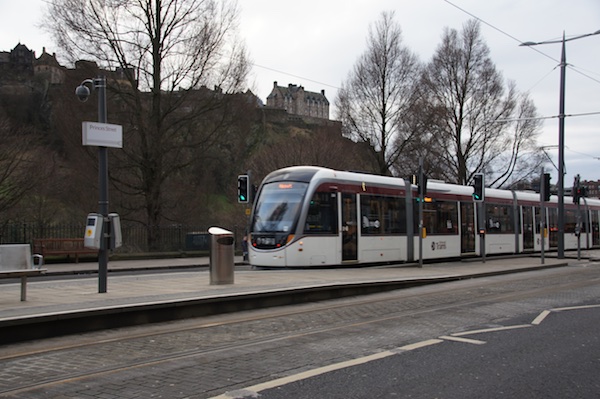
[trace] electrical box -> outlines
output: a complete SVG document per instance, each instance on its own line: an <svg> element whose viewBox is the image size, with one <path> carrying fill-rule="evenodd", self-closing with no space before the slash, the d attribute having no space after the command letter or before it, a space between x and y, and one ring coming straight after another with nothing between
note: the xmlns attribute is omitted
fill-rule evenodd
<svg viewBox="0 0 600 399"><path fill-rule="evenodd" d="M110 237L110 249L114 249L118 248L122 246L122 234L121 229L120 216L116 213L111 213L108 215L109 219L111 232Z"/></svg>
<svg viewBox="0 0 600 399"><path fill-rule="evenodd" d="M103 220L102 215L94 213L90 213L87 217L84 239L84 247L89 248L101 249L102 236Z"/></svg>

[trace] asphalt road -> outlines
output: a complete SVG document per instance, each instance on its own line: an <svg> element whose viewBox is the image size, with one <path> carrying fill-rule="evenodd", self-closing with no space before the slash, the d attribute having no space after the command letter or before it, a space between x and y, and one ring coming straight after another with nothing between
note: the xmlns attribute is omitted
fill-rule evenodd
<svg viewBox="0 0 600 399"><path fill-rule="evenodd" d="M452 341L449 337L427 346L356 366L345 368L304 380L261 392L260 399L309 398L347 399L352 398L486 398L490 399L499 398L600 398L600 335L597 330L600 323L600 307L590 308L579 308L550 314L539 326L521 327L530 321L521 318L504 321L505 326L516 326L512 329L483 333L460 335L472 341Z"/></svg>

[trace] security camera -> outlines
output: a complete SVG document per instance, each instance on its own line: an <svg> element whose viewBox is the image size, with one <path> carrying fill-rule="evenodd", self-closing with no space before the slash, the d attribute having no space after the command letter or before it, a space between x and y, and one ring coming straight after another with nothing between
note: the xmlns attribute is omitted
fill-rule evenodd
<svg viewBox="0 0 600 399"><path fill-rule="evenodd" d="M75 93L81 102L86 102L90 96L90 92L89 88L83 85L79 85L76 89Z"/></svg>

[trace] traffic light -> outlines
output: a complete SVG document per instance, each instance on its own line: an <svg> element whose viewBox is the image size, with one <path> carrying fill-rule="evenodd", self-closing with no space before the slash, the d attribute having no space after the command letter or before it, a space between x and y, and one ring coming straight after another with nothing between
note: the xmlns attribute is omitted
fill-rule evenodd
<svg viewBox="0 0 600 399"><path fill-rule="evenodd" d="M484 175L481 173L478 173L474 174L474 182L473 186L474 190L473 194L473 200L476 202L483 202L484 200L485 193L484 192Z"/></svg>
<svg viewBox="0 0 600 399"><path fill-rule="evenodd" d="M422 174L422 181L418 181L418 191L420 198L422 195L422 197L426 196L427 192L427 181L428 179L426 175L424 174Z"/></svg>
<svg viewBox="0 0 600 399"><path fill-rule="evenodd" d="M573 194L573 202L574 204L578 204L580 203L580 199L587 196L587 191L586 187L581 185L580 179L580 175L579 174L575 176L572 190Z"/></svg>
<svg viewBox="0 0 600 399"><path fill-rule="evenodd" d="M250 196L249 187L249 176L247 175L239 175L238 178L238 202L241 203L248 203L249 201L249 194Z"/></svg>
<svg viewBox="0 0 600 399"><path fill-rule="evenodd" d="M543 188L543 195L544 193L543 201L547 202L548 200L549 202L551 194L550 191L550 185L551 175L548 173L544 173L543 176L543 182L542 180Z"/></svg>
<svg viewBox="0 0 600 399"><path fill-rule="evenodd" d="M412 184L417 185L417 194L419 197L424 196L422 197L426 196L427 192L427 182L428 178L424 173L423 176L423 181L420 181L419 176L420 175L412 175L411 180Z"/></svg>
<svg viewBox="0 0 600 399"><path fill-rule="evenodd" d="M574 188L573 201L574 204L578 204L580 203L580 199L586 197L587 195L587 191L586 187L582 186L577 186L579 187Z"/></svg>

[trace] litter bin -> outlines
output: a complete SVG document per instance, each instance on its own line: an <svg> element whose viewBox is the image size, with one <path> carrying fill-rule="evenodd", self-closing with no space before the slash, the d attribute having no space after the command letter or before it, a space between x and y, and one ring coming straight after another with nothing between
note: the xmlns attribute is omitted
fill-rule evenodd
<svg viewBox="0 0 600 399"><path fill-rule="evenodd" d="M211 236L210 261L209 267L210 271L210 285L227 284L233 284L234 280L234 240L233 233L224 229L217 227L211 227L208 231Z"/></svg>

